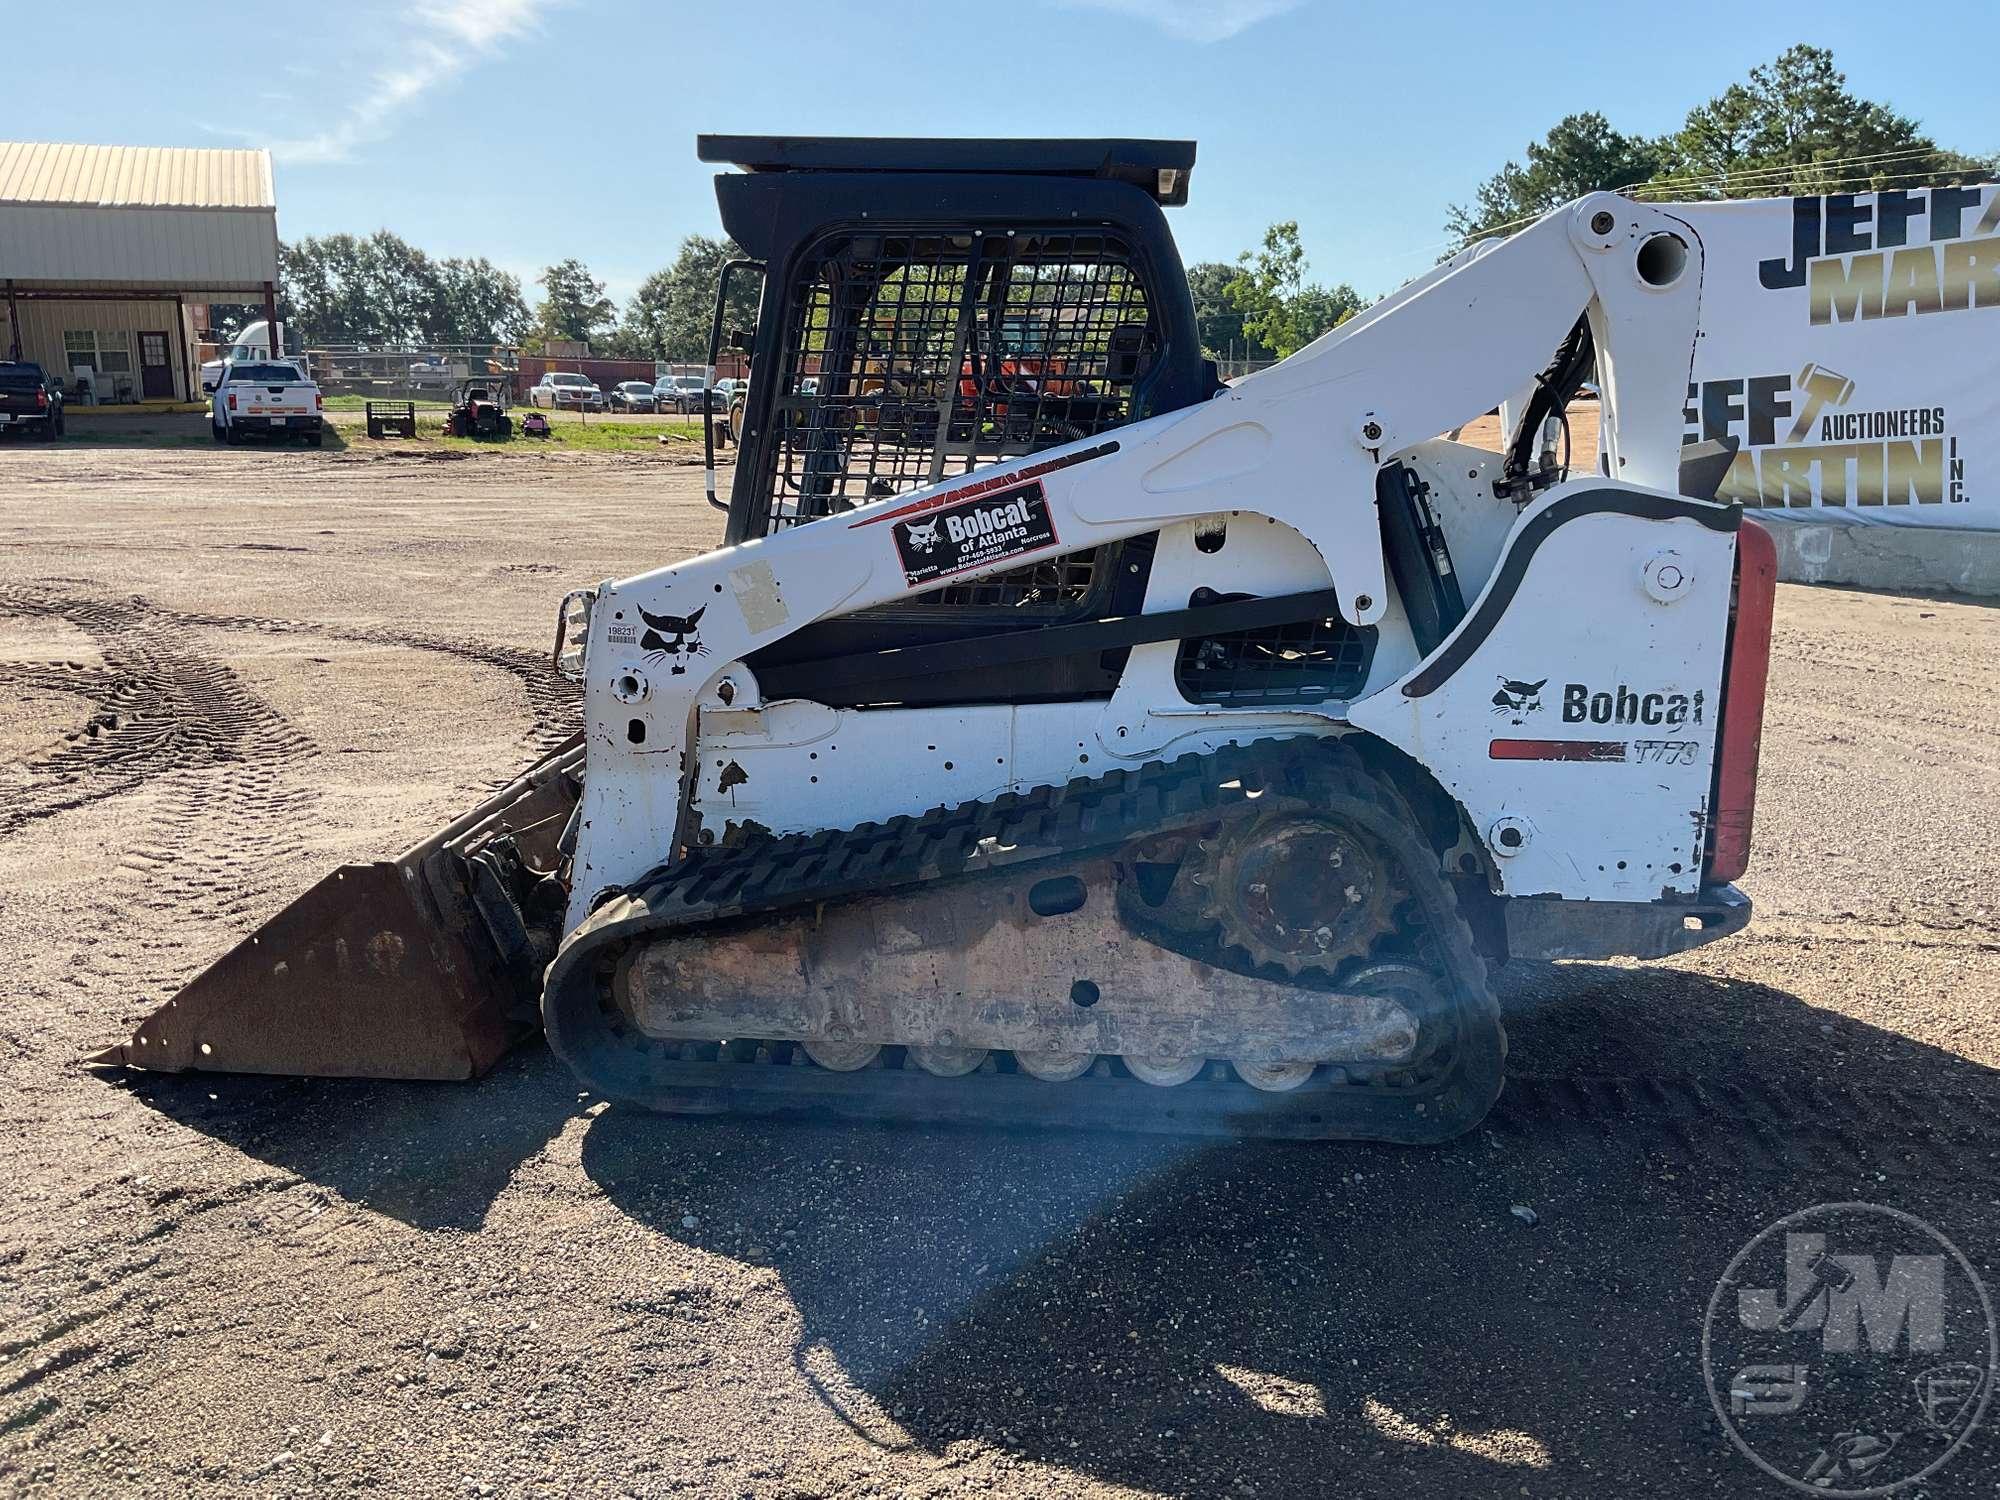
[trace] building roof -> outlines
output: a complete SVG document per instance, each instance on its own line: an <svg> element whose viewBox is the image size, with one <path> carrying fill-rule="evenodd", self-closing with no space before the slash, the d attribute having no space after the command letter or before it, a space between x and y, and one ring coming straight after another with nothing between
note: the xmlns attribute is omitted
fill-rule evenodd
<svg viewBox="0 0 2000 1500"><path fill-rule="evenodd" d="M146 147L0 142L0 204L111 207L183 208L274 211L275 195L270 155L266 150Z"/></svg>

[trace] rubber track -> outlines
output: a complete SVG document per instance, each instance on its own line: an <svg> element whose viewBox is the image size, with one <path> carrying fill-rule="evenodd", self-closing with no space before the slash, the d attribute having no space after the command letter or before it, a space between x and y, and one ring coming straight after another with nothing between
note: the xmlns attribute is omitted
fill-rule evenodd
<svg viewBox="0 0 2000 1500"><path fill-rule="evenodd" d="M648 1107L678 1112L833 1115L848 1118L1068 1123L1140 1131L1423 1141L1448 1138L1478 1122L1498 1092L1505 1041L1486 974L1446 882L1435 871L1435 855L1418 841L1410 815L1344 748L1323 739L1229 749L852 829L758 840L733 848L702 848L607 901L569 937L547 975L543 1021L552 1045L599 1093ZM740 1060L688 1058L685 1044L648 1041L616 1019L603 992L608 970L627 947L670 930L1115 849L1154 834L1191 829L1274 806L1262 794L1273 792L1311 807L1343 794L1351 814L1409 871L1425 911L1420 951L1385 951L1370 956L1419 962L1460 999L1452 1023L1462 1045L1432 1080L1380 1086L1349 1081L1327 1069L1287 1094L1256 1092L1218 1063L1180 1088L1156 1089L1103 1059L1083 1078L1055 1085L990 1065L965 1079L940 1079L910 1068L837 1073L791 1064L803 1055L790 1046L758 1046Z"/></svg>

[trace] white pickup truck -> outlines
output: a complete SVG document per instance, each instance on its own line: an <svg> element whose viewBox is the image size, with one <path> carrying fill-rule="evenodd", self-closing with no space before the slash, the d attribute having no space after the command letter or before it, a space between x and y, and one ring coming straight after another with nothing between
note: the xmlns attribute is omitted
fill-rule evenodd
<svg viewBox="0 0 2000 1500"><path fill-rule="evenodd" d="M256 436L284 439L299 437L312 447L321 447L324 439L323 398L319 388L288 361L227 361L212 395L212 432L217 441L236 445Z"/></svg>

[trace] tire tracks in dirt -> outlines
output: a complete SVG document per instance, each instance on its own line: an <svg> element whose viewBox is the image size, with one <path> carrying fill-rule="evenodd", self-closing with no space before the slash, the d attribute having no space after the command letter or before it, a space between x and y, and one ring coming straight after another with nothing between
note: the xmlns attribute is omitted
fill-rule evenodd
<svg viewBox="0 0 2000 1500"><path fill-rule="evenodd" d="M0 614L63 619L86 633L105 659L102 669L50 662L0 668L0 685L56 687L88 696L97 704L88 722L61 746L24 766L28 781L0 809L0 837L9 836L28 823L134 789L163 774L203 771L267 759L296 759L312 752L311 742L248 691L226 666L204 656L137 601L91 600L0 585Z"/></svg>
<svg viewBox="0 0 2000 1500"><path fill-rule="evenodd" d="M1767 1075L1736 1073L1722 1079L1680 1075L1602 1076L1571 1074L1511 1074L1501 1099L1482 1129L1517 1149L1559 1152L1594 1140L1692 1166L1725 1159L1735 1171L1802 1179L1946 1182L2000 1188L2000 1090L1918 1091L1902 1087L1787 1081Z"/></svg>
<svg viewBox="0 0 2000 1500"><path fill-rule="evenodd" d="M246 631L269 635L311 634L345 642L433 652L497 670L514 677L524 694L533 720L526 746L539 756L572 734L579 724L580 694L575 686L555 672L549 659L538 652L453 638L432 633L375 627L344 626L276 617L169 612L167 616L183 627Z"/></svg>
<svg viewBox="0 0 2000 1500"><path fill-rule="evenodd" d="M296 769L317 752L310 739L247 688L229 667L202 654L187 629L137 600L95 599L0 587L0 612L63 618L87 633L105 661L101 670L40 663L7 669L4 681L57 684L98 704L85 728L26 768L28 782L0 813L0 837L19 835L29 824L109 798L129 795L143 804L139 829L106 876L102 896L79 918L73 960L61 966L55 984L72 997L55 1009L75 1024L16 1037L20 1094L61 1156L78 1164L74 1175L36 1194L7 1237L29 1232L0 1276L7 1317L0 1339L0 1432L18 1442L65 1410L65 1392L90 1387L94 1405L114 1397L110 1374L142 1359L152 1340L148 1325L164 1301L154 1285L185 1273L182 1258L157 1245L163 1227L290 1184L261 1174L203 1202L177 1189L149 1200L130 1180L199 1177L210 1148L201 1138L153 1132L110 1101L78 1109L81 1080L55 1054L76 1052L81 1036L101 1031L108 1010L125 1020L163 1000L196 961L192 951L217 924L246 925L264 891L253 872L282 867L299 854L318 793L297 780ZM108 1151L141 1158L145 1170L109 1182L102 1166ZM32 1254L53 1221L68 1226L52 1253Z"/></svg>
<svg viewBox="0 0 2000 1500"><path fill-rule="evenodd" d="M0 1246L0 1470L144 1392L143 1378L119 1374L177 1336L173 1312L182 1286L203 1283L202 1266L241 1247L243 1221L271 1226L294 1252L337 1256L350 1238L369 1244L382 1232L370 1215L291 1173L261 1171L217 1186L214 1142L198 1132L159 1129L115 1098L77 1109L78 1077L50 1053L76 1052L78 1035L101 1032L108 1004L122 1024L160 1004L205 957L218 927L242 931L276 894L269 887L302 856L319 793L298 774L318 751L312 741L195 644L202 629L327 636L370 644L435 651L507 672L521 682L531 713L530 748L558 743L575 717L575 692L533 653L406 632L168 611L138 599L102 599L0 584L0 613L65 619L89 635L105 665L50 662L0 665L0 690L50 686L96 704L86 726L26 767L26 784L0 808L0 838L19 835L30 824L113 797L143 799L141 829L123 850L58 985L74 994L59 1009L79 1018L70 1033L9 1036L22 1101L41 1133L68 1137L43 1147L84 1165L55 1189L37 1193ZM240 1112L280 1124L290 1090L278 1085ZM108 1157L137 1163L114 1176L98 1167ZM51 1248L51 1225L69 1226Z"/></svg>

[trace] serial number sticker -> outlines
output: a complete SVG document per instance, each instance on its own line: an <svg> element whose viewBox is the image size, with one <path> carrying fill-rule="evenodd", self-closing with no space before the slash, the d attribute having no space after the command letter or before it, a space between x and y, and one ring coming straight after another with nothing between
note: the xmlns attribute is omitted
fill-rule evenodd
<svg viewBox="0 0 2000 1500"><path fill-rule="evenodd" d="M891 527L908 586L913 588L1056 545L1058 538L1041 483L1031 482L943 508L918 519L899 520Z"/></svg>
<svg viewBox="0 0 2000 1500"><path fill-rule="evenodd" d="M1691 765L1696 763L1700 741L1672 740L1638 740L1632 742L1635 764Z"/></svg>
<svg viewBox="0 0 2000 1500"><path fill-rule="evenodd" d="M613 624L608 627L607 638L611 644L627 644L636 643L638 637L637 626L632 624Z"/></svg>

